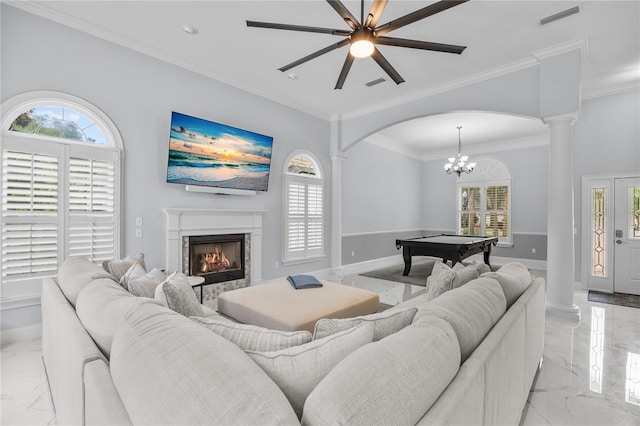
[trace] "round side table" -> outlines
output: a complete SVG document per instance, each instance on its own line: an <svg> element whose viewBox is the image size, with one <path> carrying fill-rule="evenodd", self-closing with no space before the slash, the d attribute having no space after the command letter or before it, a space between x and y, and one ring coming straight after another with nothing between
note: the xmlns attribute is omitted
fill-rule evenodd
<svg viewBox="0 0 640 426"><path fill-rule="evenodd" d="M205 282L205 278L201 276L188 276L188 281L192 288L200 287L200 302L202 305L203 301L203 286Z"/></svg>

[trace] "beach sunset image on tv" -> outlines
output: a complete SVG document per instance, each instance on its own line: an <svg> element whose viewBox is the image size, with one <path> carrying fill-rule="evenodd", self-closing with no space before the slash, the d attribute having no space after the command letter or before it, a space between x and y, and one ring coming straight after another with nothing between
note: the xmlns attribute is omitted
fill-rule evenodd
<svg viewBox="0 0 640 426"><path fill-rule="evenodd" d="M273 138L268 136L178 113L172 112L167 175L167 182L172 183L261 191L267 191L271 159Z"/></svg>

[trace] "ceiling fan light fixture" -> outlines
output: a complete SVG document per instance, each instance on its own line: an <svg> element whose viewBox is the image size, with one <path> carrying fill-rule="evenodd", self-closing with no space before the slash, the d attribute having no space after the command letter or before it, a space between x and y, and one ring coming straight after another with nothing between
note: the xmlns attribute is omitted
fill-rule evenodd
<svg viewBox="0 0 640 426"><path fill-rule="evenodd" d="M354 57L359 58L365 58L370 56L374 52L374 48L373 37L372 32L365 29L362 29L357 31L352 35L351 40L350 52Z"/></svg>

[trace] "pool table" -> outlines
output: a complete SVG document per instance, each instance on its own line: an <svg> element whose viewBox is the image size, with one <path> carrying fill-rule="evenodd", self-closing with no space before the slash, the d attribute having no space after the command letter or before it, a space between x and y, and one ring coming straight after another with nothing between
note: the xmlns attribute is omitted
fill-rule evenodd
<svg viewBox="0 0 640 426"><path fill-rule="evenodd" d="M396 249L403 248L403 257L405 265L403 275L407 277L411 268L412 256L429 256L438 257L447 260L451 260L453 265L472 255L479 253L484 252L484 262L490 266L489 259L491 251L491 247L496 245L498 241L497 237L454 235L439 234L409 239L400 240L396 240Z"/></svg>

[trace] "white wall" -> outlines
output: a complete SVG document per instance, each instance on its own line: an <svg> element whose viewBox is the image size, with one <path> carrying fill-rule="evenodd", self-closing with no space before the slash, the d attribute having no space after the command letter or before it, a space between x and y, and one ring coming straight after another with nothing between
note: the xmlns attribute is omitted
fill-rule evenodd
<svg viewBox="0 0 640 426"><path fill-rule="evenodd" d="M165 218L161 207L266 210L263 223L263 278L268 279L329 267L331 192L331 172L329 150L329 122L318 118L75 30L16 9L3 3L1 7L1 101L22 93L40 90L64 92L85 99L106 113L118 128L124 141L123 254L144 252L149 266L162 266L165 261ZM186 192L183 186L165 183L171 110L274 136L272 164L269 191L255 196L225 196ZM319 159L326 178L325 196L327 257L315 263L276 268L276 263L282 259L283 243L282 226L282 174L286 157L292 152L301 149L310 150ZM135 217L144 217L143 238L135 238ZM4 322L11 323L12 310L3 311Z"/></svg>
<svg viewBox="0 0 640 426"><path fill-rule="evenodd" d="M483 156L472 156L472 161L481 161L482 157L499 159L510 169L512 176L512 228L514 233L547 233L547 200L548 178L548 146L538 146L521 149L516 149L489 153ZM444 172L443 168L446 158L425 162L423 168L423 208L425 221L423 226L425 229L451 231L456 229L456 192L457 178Z"/></svg>
<svg viewBox="0 0 640 426"><path fill-rule="evenodd" d="M263 278L267 279L290 274L306 267L302 266L276 270L275 265L282 255L282 173L286 157L294 150L308 149L318 157L327 178L326 195L326 211L330 212L330 187L329 126L328 122L169 64L2 4L2 100L24 92L39 90L61 91L80 97L95 105L107 114L117 126L124 140L124 199L123 236L125 253L144 252L149 265L162 266L165 259L165 218L160 209L166 207L267 210L264 220ZM268 135L274 137L271 177L268 192L251 197L187 193L183 186L165 183L168 146L170 111L176 111ZM138 215L144 218L143 238L135 238L135 219ZM313 265L314 270L329 267L328 259ZM327 218L327 247L330 247L330 222Z"/></svg>
<svg viewBox="0 0 640 426"><path fill-rule="evenodd" d="M347 152L348 158L342 163L342 203L343 209L342 220L343 234L421 229L422 223L421 200L421 161L365 141L356 145Z"/></svg>

